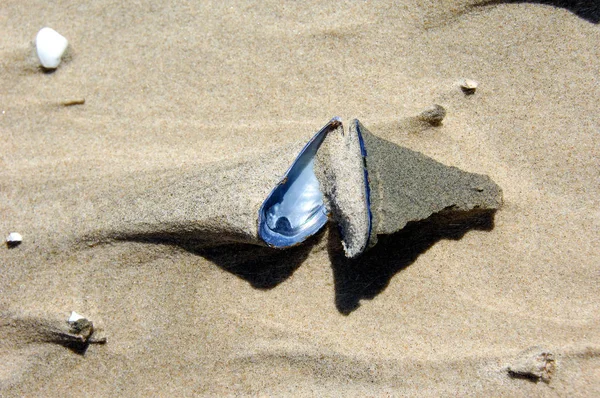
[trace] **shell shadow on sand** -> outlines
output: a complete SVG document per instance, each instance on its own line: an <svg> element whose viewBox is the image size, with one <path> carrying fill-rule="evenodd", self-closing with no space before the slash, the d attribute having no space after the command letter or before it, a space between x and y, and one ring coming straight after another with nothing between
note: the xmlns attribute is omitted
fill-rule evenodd
<svg viewBox="0 0 600 398"><path fill-rule="evenodd" d="M254 288L262 290L268 290L274 288L289 278L301 265L306 259L315 245L322 237L323 233L319 232L302 244L283 250L279 250L251 244L241 243L232 243L215 246L209 245L190 239L181 239L178 235L168 236L148 236L137 238L138 242L165 244L176 246L188 252L202 257L210 261L222 269L246 281Z"/></svg>
<svg viewBox="0 0 600 398"><path fill-rule="evenodd" d="M495 210L473 210L471 211L446 211L435 214L424 220L409 223L401 230L393 234L379 236L378 244L358 258L350 259L345 256L340 241L339 233L334 230L330 233L328 243L328 250L334 277L335 295L335 305L340 313L347 315L359 308L361 300L372 299L385 290L394 276L412 264L423 254L439 241L444 240L459 240L468 232L473 230L490 231L494 228L494 218Z"/></svg>
<svg viewBox="0 0 600 398"><path fill-rule="evenodd" d="M525 3L547 5L566 9L583 19L587 20L589 22L596 24L600 23L600 3L596 0L487 0L476 5L479 6L491 6L501 4L518 4Z"/></svg>

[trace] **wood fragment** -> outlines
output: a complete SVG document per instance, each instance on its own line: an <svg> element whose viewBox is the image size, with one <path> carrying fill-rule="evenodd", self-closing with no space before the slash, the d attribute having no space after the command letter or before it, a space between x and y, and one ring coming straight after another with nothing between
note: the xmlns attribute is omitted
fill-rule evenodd
<svg viewBox="0 0 600 398"><path fill-rule="evenodd" d="M66 107L77 105L81 105L85 104L85 98L79 98L81 99L76 99L63 101L59 104Z"/></svg>

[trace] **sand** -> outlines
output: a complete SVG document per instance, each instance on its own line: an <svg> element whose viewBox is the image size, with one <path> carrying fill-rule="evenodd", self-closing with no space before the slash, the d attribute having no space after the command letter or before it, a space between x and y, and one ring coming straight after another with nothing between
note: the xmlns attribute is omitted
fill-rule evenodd
<svg viewBox="0 0 600 398"><path fill-rule="evenodd" d="M6 1L1 6L0 69L0 232L20 232L25 240L18 248L0 250L0 396L230 395L385 396L491 395L496 396L590 396L600 394L600 212L600 132L598 105L600 98L600 12L594 1L569 2L565 8L548 4L462 0L447 1L177 3L148 2L123 5L103 0L88 4ZM338 231L332 227L302 246L284 252L237 244L203 251L157 242L86 243L84 233L102 226L104 205L119 196L130 197L159 175L202 175L217 162L239 162L254 155L307 139L336 114L346 123L356 116L373 134L463 170L490 176L503 190L504 204L490 224L473 229L471 221L458 222L455 229L439 229L434 221L409 225L397 234L383 237L369 255L349 265L341 259ZM74 310L88 317L107 338L107 344L91 344L83 355L46 336ZM52 74L38 70L30 42L43 26L51 26L71 41L71 56ZM532 366L522 352L553 357L551 377L536 381L513 372ZM416 122L416 115L435 104L442 105L448 113L439 127ZM465 77L480 83L474 95L465 95L456 84ZM60 105L85 98L85 105Z"/></svg>

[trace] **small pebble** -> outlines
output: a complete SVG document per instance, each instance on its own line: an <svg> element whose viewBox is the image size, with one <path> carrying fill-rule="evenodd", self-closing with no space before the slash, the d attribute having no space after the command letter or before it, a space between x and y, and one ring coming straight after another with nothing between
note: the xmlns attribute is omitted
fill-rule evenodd
<svg viewBox="0 0 600 398"><path fill-rule="evenodd" d="M68 46L68 40L53 29L46 27L39 31L36 37L36 47L38 56L42 66L47 69L56 69L60 63L63 55Z"/></svg>
<svg viewBox="0 0 600 398"><path fill-rule="evenodd" d="M10 232L6 239L7 246L10 248L15 247L21 244L23 239L21 234L20 234L16 232Z"/></svg>
<svg viewBox="0 0 600 398"><path fill-rule="evenodd" d="M433 126L439 126L442 122L446 115L446 109L440 105L436 104L426 109L418 115L418 119L428 123Z"/></svg>
<svg viewBox="0 0 600 398"><path fill-rule="evenodd" d="M475 81L470 79L464 79L459 82L459 84L461 89L465 94L470 95L474 94L478 86L478 82Z"/></svg>
<svg viewBox="0 0 600 398"><path fill-rule="evenodd" d="M97 331L91 321L79 314L73 311L68 319L69 331L67 337L75 339L75 342L81 343L80 349L84 349L87 344L105 344L108 339L104 336L98 335Z"/></svg>

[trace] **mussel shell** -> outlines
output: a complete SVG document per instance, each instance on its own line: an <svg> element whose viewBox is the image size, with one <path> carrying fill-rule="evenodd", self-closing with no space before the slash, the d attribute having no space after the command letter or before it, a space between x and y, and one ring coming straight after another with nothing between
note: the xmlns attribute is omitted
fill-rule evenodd
<svg viewBox="0 0 600 398"><path fill-rule="evenodd" d="M341 125L340 119L336 117L324 126L303 148L280 182L267 197L259 209L258 224L258 235L267 245L277 248L284 248L296 245L318 232L328 222L328 214L319 185L313 169L315 156L328 133Z"/></svg>

